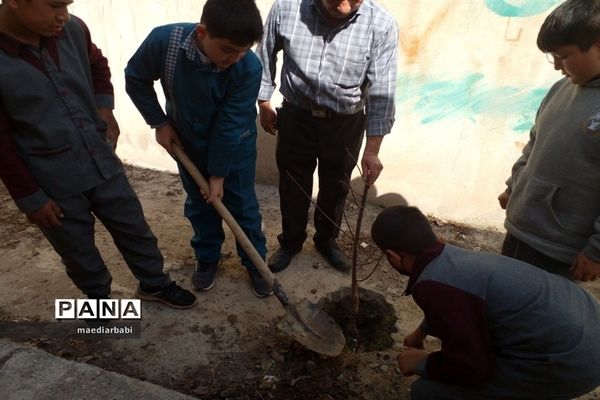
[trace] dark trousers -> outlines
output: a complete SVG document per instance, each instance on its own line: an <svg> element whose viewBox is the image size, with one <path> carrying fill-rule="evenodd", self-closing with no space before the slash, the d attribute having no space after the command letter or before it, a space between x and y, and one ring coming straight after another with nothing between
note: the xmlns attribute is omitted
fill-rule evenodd
<svg viewBox="0 0 600 400"><path fill-rule="evenodd" d="M121 173L92 189L73 196L55 201L65 215L60 221L62 226L54 228L41 228L44 234L55 250L61 257L67 273L77 287L87 296L105 296L111 293L111 276L95 244L94 226L96 217L100 220L109 232L131 271L142 284L149 287L162 287L170 282L169 276L163 272L163 258L157 246L157 241L146 222L141 205L125 175Z"/></svg>
<svg viewBox="0 0 600 400"><path fill-rule="evenodd" d="M179 165L180 176L187 195L185 203L184 212L191 224L195 233L190 242L198 261L205 263L217 263L221 257L221 247L225 239L225 235L222 224L222 219L212 205L206 203L199 191L198 186L183 166ZM231 171L224 181L222 202L235 219L262 258L266 259L266 239L262 231L262 219L255 190L255 162L250 162L243 168L236 171ZM242 264L248 268L255 268L250 258L240 245L236 242L236 248ZM201 165L195 165L202 171ZM202 172L207 176L206 170Z"/></svg>
<svg viewBox="0 0 600 400"><path fill-rule="evenodd" d="M312 194L313 176L318 161L319 189L314 220L316 232L314 238L316 243L325 245L337 239L343 215L351 174L357 162L364 134L366 118L363 112L352 115L331 115L326 118L313 117L310 112L298 108L285 102L278 114L278 135L276 153L276 159L279 172L279 183L280 205L282 217L282 232L278 237L281 247L296 251L300 249L307 236L306 230Z"/></svg>
<svg viewBox="0 0 600 400"><path fill-rule="evenodd" d="M526 262L549 272L563 276L571 279L570 265L557 260L539 252L507 232L502 247L501 254L506 256Z"/></svg>

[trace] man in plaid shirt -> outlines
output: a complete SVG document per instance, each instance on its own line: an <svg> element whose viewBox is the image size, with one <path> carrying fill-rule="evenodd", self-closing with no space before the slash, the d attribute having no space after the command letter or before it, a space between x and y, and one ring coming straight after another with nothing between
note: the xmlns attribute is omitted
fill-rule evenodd
<svg viewBox="0 0 600 400"><path fill-rule="evenodd" d="M393 17L373 0L277 0L272 7L265 26L265 36L257 52L264 67L259 97L260 123L267 132L278 135L276 157L280 178L279 187L282 218L282 233L278 236L280 247L269 260L269 266L274 273L285 269L300 250L307 236L306 232L314 172L318 160L319 190L314 220L316 232L313 238L317 249L335 269L348 272L351 264L336 244L352 171L357 161L365 132L367 139L361 162L362 170L366 183L371 186L378 177L383 167L378 154L384 136L390 132L394 121L394 95L396 83L398 33ZM277 54L281 49L283 56L280 91L284 98L283 106L275 111L269 101L276 87L275 82Z"/></svg>

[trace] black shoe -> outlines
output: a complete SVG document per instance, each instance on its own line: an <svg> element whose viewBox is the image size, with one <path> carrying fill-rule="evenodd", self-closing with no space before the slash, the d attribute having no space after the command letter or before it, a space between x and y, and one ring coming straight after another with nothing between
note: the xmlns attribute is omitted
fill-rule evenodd
<svg viewBox="0 0 600 400"><path fill-rule="evenodd" d="M350 272L351 268L351 264L348 258L338 246L335 242L325 245L315 243L315 247L320 254L326 259L331 266L337 270L345 273Z"/></svg>
<svg viewBox="0 0 600 400"><path fill-rule="evenodd" d="M267 282L267 281L260 273L256 267L250 267L252 268L247 268L251 283L252 290L255 296L259 298L264 298L270 296L273 292L271 286Z"/></svg>
<svg viewBox="0 0 600 400"><path fill-rule="evenodd" d="M268 266L271 271L275 273L280 272L286 269L290 265L292 258L301 250L293 251L283 247L279 247L271 256L268 261Z"/></svg>
<svg viewBox="0 0 600 400"><path fill-rule="evenodd" d="M144 290L140 285L137 290L136 297L148 301L154 301L162 303L172 308L181 309L191 308L196 302L196 296L189 291L178 286L175 282L172 282L164 287L151 290Z"/></svg>
<svg viewBox="0 0 600 400"><path fill-rule="evenodd" d="M206 291L210 290L213 286L215 282L215 278L218 267L218 263L207 263L197 262L195 271L192 276L192 285L196 291Z"/></svg>

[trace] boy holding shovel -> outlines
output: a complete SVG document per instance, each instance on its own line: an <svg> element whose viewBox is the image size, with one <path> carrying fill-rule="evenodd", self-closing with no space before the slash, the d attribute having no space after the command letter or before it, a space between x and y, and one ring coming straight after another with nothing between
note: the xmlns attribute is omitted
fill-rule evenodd
<svg viewBox="0 0 600 400"><path fill-rule="evenodd" d="M199 291L209 290L214 284L224 238L221 218L210 204L220 197L264 260L266 256L266 241L261 229L261 217L254 187L256 155L256 102L263 67L250 48L263 37L262 21L254 0L208 0L204 7L200 23L178 23L155 28L144 41L130 60L125 71L128 93L147 123L156 130L156 141L172 155L174 145L180 145L209 182L211 192L202 194L187 171L178 163L180 175L187 196L184 212L195 232L191 242L198 262L192 277L193 287ZM249 274L253 294L262 298L272 294L271 289L245 252L238 244L238 253ZM166 113L159 105L153 86L155 80L160 80L166 99Z"/></svg>

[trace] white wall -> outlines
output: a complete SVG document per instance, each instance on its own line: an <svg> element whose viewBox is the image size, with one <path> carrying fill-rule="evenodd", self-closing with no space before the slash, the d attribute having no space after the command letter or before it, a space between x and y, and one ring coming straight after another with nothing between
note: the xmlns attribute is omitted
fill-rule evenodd
<svg viewBox="0 0 600 400"><path fill-rule="evenodd" d="M541 98L551 83L560 77L535 46L536 35L544 18L561 0L379 0L394 15L400 28L396 123L393 132L385 139L381 157L385 167L372 196L375 201L388 205L402 198L436 217L481 225L501 226L503 215L495 198L504 188L504 181L528 137L528 132ZM110 60L116 92L116 114L122 130L118 153L125 161L142 166L175 171L175 164L154 141L153 133L144 123L124 91L123 70L129 57L154 26L179 21L198 21L204 0L76 0L70 10L88 23L95 41ZM259 140L260 152L258 167L259 181L275 183L274 139L261 131ZM272 0L257 0L263 16L267 16Z"/></svg>

